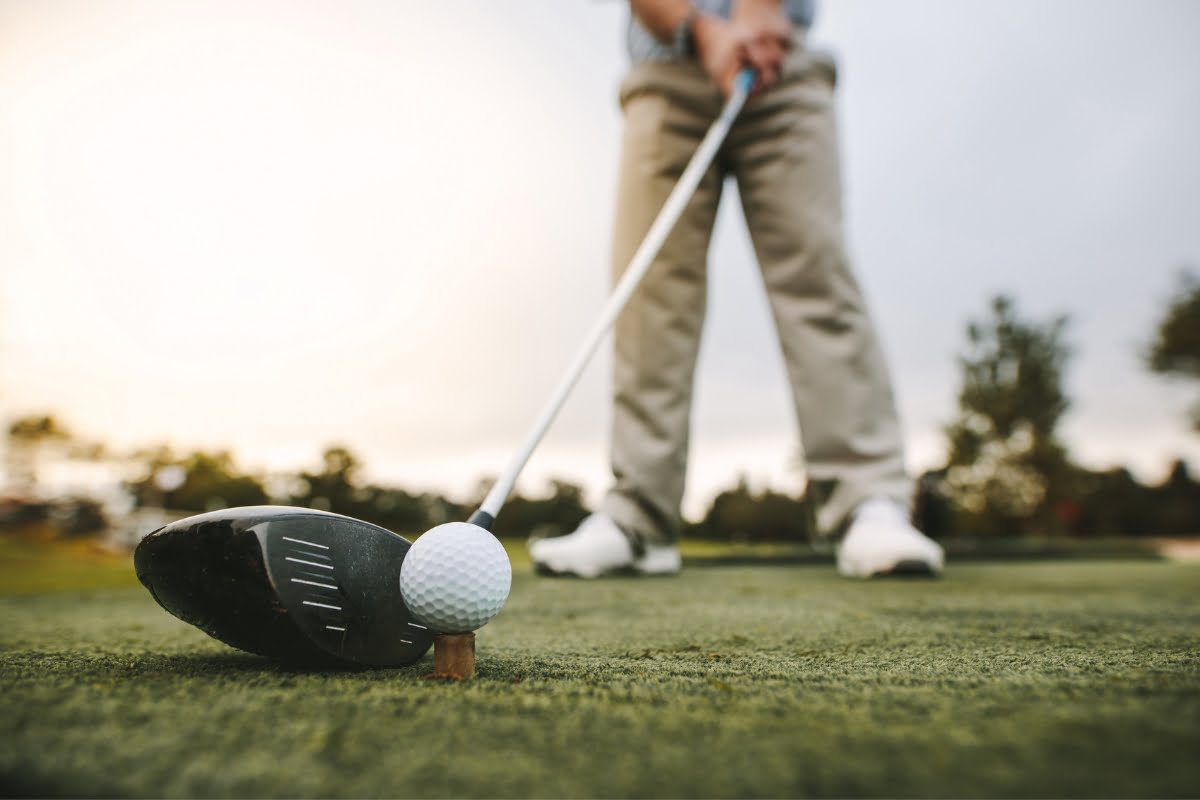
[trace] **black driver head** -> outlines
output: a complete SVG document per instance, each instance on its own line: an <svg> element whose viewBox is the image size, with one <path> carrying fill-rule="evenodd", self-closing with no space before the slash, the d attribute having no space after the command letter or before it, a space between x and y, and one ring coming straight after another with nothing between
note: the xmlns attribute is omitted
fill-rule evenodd
<svg viewBox="0 0 1200 800"><path fill-rule="evenodd" d="M412 617L402 599L399 584L400 568L412 543L388 530L348 517L309 509L275 506L257 506L222 510L190 517L167 525L144 538L133 553L137 576L165 610L217 639L242 650L281 660L312 663L347 662L370 666L402 666L420 659L429 649L434 635Z"/></svg>

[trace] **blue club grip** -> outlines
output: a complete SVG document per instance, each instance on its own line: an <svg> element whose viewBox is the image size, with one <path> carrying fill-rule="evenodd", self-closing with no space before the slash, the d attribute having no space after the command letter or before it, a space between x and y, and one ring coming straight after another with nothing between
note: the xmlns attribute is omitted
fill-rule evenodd
<svg viewBox="0 0 1200 800"><path fill-rule="evenodd" d="M734 87L748 93L753 89L756 79L756 71L751 67L745 67L737 75L735 79Z"/></svg>

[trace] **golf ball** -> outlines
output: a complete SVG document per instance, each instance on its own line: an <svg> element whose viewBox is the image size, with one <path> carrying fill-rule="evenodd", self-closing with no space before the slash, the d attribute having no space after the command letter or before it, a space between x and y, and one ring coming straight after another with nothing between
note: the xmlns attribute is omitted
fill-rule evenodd
<svg viewBox="0 0 1200 800"><path fill-rule="evenodd" d="M435 527L419 538L409 550L402 565L399 581L402 597L409 610L418 621L437 633L467 633L482 627L498 613L507 599L511 586L511 567L506 551L492 534L478 526L462 522L452 522Z"/></svg>

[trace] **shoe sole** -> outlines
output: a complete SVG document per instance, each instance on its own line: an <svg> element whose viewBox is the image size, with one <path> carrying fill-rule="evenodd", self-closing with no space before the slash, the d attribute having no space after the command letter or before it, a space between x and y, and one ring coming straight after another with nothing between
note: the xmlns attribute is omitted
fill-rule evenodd
<svg viewBox="0 0 1200 800"><path fill-rule="evenodd" d="M927 562L917 559L898 561L891 569L871 574L871 578L884 577L927 579L936 579L940 577L940 571L935 569Z"/></svg>

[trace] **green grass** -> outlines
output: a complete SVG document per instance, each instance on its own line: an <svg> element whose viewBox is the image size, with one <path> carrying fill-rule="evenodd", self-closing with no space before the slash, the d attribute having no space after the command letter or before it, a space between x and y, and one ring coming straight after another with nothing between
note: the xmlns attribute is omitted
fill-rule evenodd
<svg viewBox="0 0 1200 800"><path fill-rule="evenodd" d="M826 566L692 568L676 579L581 581L537 579L519 564L510 603L502 615L478 634L480 678L464 685L425 680L431 661L400 670L303 672L229 649L164 613L140 587L0 595L0 786L6 794L79 796L685 796L689 797L794 796L1195 796L1200 789L1199 566L1175 563L1110 561L958 565L941 582L853 582L840 579Z"/></svg>
<svg viewBox="0 0 1200 800"><path fill-rule="evenodd" d="M102 550L94 540L86 539L71 541L53 540L42 534L32 533L28 535L0 534L0 594L8 595L46 592L64 589L91 589L139 586L134 573L131 554Z"/></svg>

